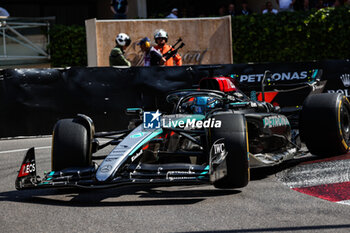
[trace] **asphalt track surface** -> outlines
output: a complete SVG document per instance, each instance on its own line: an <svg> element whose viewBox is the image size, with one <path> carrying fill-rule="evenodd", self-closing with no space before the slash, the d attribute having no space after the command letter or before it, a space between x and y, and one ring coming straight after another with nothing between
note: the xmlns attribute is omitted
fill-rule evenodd
<svg viewBox="0 0 350 233"><path fill-rule="evenodd" d="M94 191L62 190L38 190L16 191L14 185L15 178L26 149L32 146L36 147L36 154L38 175L50 170L50 155L51 137L41 138L0 140L0 232L350 232L350 205L344 205L332 202L294 191L293 188L300 188L300 178L299 166L296 162L268 169L252 170L252 179L248 186L239 190L218 190L211 186L149 187L136 186ZM310 178L318 180L314 170ZM291 174L296 174L297 179L288 179ZM328 175L321 172L322 179Z"/></svg>

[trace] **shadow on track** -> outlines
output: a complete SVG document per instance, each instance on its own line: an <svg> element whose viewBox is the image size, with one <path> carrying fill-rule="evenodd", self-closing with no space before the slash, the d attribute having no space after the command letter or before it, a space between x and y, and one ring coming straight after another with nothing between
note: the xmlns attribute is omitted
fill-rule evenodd
<svg viewBox="0 0 350 233"><path fill-rule="evenodd" d="M35 204L66 206L89 207L114 206L145 206L176 205L188 205L195 204L211 197L233 195L240 193L242 191L236 190L200 189L196 190L175 190L153 189L156 187L135 187L119 188L114 189L92 190L68 189L63 189L53 190L55 189L34 190L12 191L0 193L0 201L7 201L28 203ZM119 200L107 200L113 198L119 198L126 199L122 197L127 195L132 196L130 201Z"/></svg>

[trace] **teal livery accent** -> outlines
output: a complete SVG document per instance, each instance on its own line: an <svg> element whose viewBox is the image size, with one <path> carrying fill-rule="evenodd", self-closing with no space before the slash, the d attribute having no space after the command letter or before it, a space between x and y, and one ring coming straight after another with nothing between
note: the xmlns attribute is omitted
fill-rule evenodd
<svg viewBox="0 0 350 233"><path fill-rule="evenodd" d="M137 133L130 136L130 138L136 138L141 137L147 133L144 132L139 132L141 133Z"/></svg>
<svg viewBox="0 0 350 233"><path fill-rule="evenodd" d="M238 102L234 103L230 103L229 105L238 105L247 104L250 102Z"/></svg>
<svg viewBox="0 0 350 233"><path fill-rule="evenodd" d="M163 130L161 129L157 129L157 130L153 132L137 145L129 154L130 157L133 153L134 153L143 145L151 139L157 136L163 132ZM146 133L142 132L140 132L144 134Z"/></svg>
<svg viewBox="0 0 350 233"><path fill-rule="evenodd" d="M39 183L38 186L41 185L51 184L49 183L51 182L41 182L43 183Z"/></svg>
<svg viewBox="0 0 350 233"><path fill-rule="evenodd" d="M208 173L208 171L205 171L201 173L200 176L196 177L199 179L204 179L207 177L203 175L207 175Z"/></svg>
<svg viewBox="0 0 350 233"><path fill-rule="evenodd" d="M207 175L209 172L209 170L210 168L208 164L204 169L206 171L203 171L200 175L199 177L198 175L198 179L202 179L207 178L203 175Z"/></svg>
<svg viewBox="0 0 350 233"><path fill-rule="evenodd" d="M314 73L312 78L315 79L316 76L318 72L318 69L316 69Z"/></svg>
<svg viewBox="0 0 350 233"><path fill-rule="evenodd" d="M239 77L239 75L235 74L230 74L232 75L228 75L233 79L238 79Z"/></svg>
<svg viewBox="0 0 350 233"><path fill-rule="evenodd" d="M47 175L50 176L54 176L52 175L56 172L52 171Z"/></svg>
<svg viewBox="0 0 350 233"><path fill-rule="evenodd" d="M128 110L132 111L141 110L141 108L127 108L127 112Z"/></svg>
<svg viewBox="0 0 350 233"><path fill-rule="evenodd" d="M250 98L252 101L256 101L257 100L256 91L251 91L250 94Z"/></svg>

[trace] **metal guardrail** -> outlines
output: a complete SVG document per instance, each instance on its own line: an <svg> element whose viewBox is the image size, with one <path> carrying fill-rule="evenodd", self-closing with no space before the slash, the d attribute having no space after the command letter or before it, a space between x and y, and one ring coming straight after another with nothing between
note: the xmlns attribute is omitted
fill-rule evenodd
<svg viewBox="0 0 350 233"><path fill-rule="evenodd" d="M43 18L0 18L0 41L2 41L2 52L0 52L0 61L17 61L29 59L44 59L48 60L50 58L50 54L46 47L50 42L50 38L48 32L50 28L50 23L54 22L55 17L45 17ZM17 54L20 52L20 48L17 49L16 55L11 55L8 50L9 45L9 41L18 45L24 46L30 50L35 55ZM28 37L28 31L30 35L43 35L46 39L43 46L39 46ZM47 30L37 30L42 28L43 27Z"/></svg>

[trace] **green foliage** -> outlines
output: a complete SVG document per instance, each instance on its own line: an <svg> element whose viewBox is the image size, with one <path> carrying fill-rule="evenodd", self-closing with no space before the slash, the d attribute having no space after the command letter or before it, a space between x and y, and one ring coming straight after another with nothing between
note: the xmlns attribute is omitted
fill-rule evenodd
<svg viewBox="0 0 350 233"><path fill-rule="evenodd" d="M50 43L48 47L51 53L51 65L54 67L80 66L87 66L87 58L86 37L85 28L82 26L72 26L58 25L54 25L49 32L50 36Z"/></svg>
<svg viewBox="0 0 350 233"><path fill-rule="evenodd" d="M350 9L346 7L340 7L338 8L327 8L316 11L306 12L282 12L276 15L272 14L254 14L250 16L236 16L232 18L233 58L235 63L260 62L284 62L307 61L327 59L350 59ZM84 26L74 26L54 25L49 32L51 43L48 45L51 52L51 62L53 67L80 66L87 66L87 60L86 35Z"/></svg>
<svg viewBox="0 0 350 233"><path fill-rule="evenodd" d="M306 61L326 59L346 59L350 58L350 12L349 8L342 7L340 8L327 8L316 11L306 12L282 12L276 15L272 14L254 14L250 16L240 16L232 18L233 58L235 63L260 62L283 62Z"/></svg>

